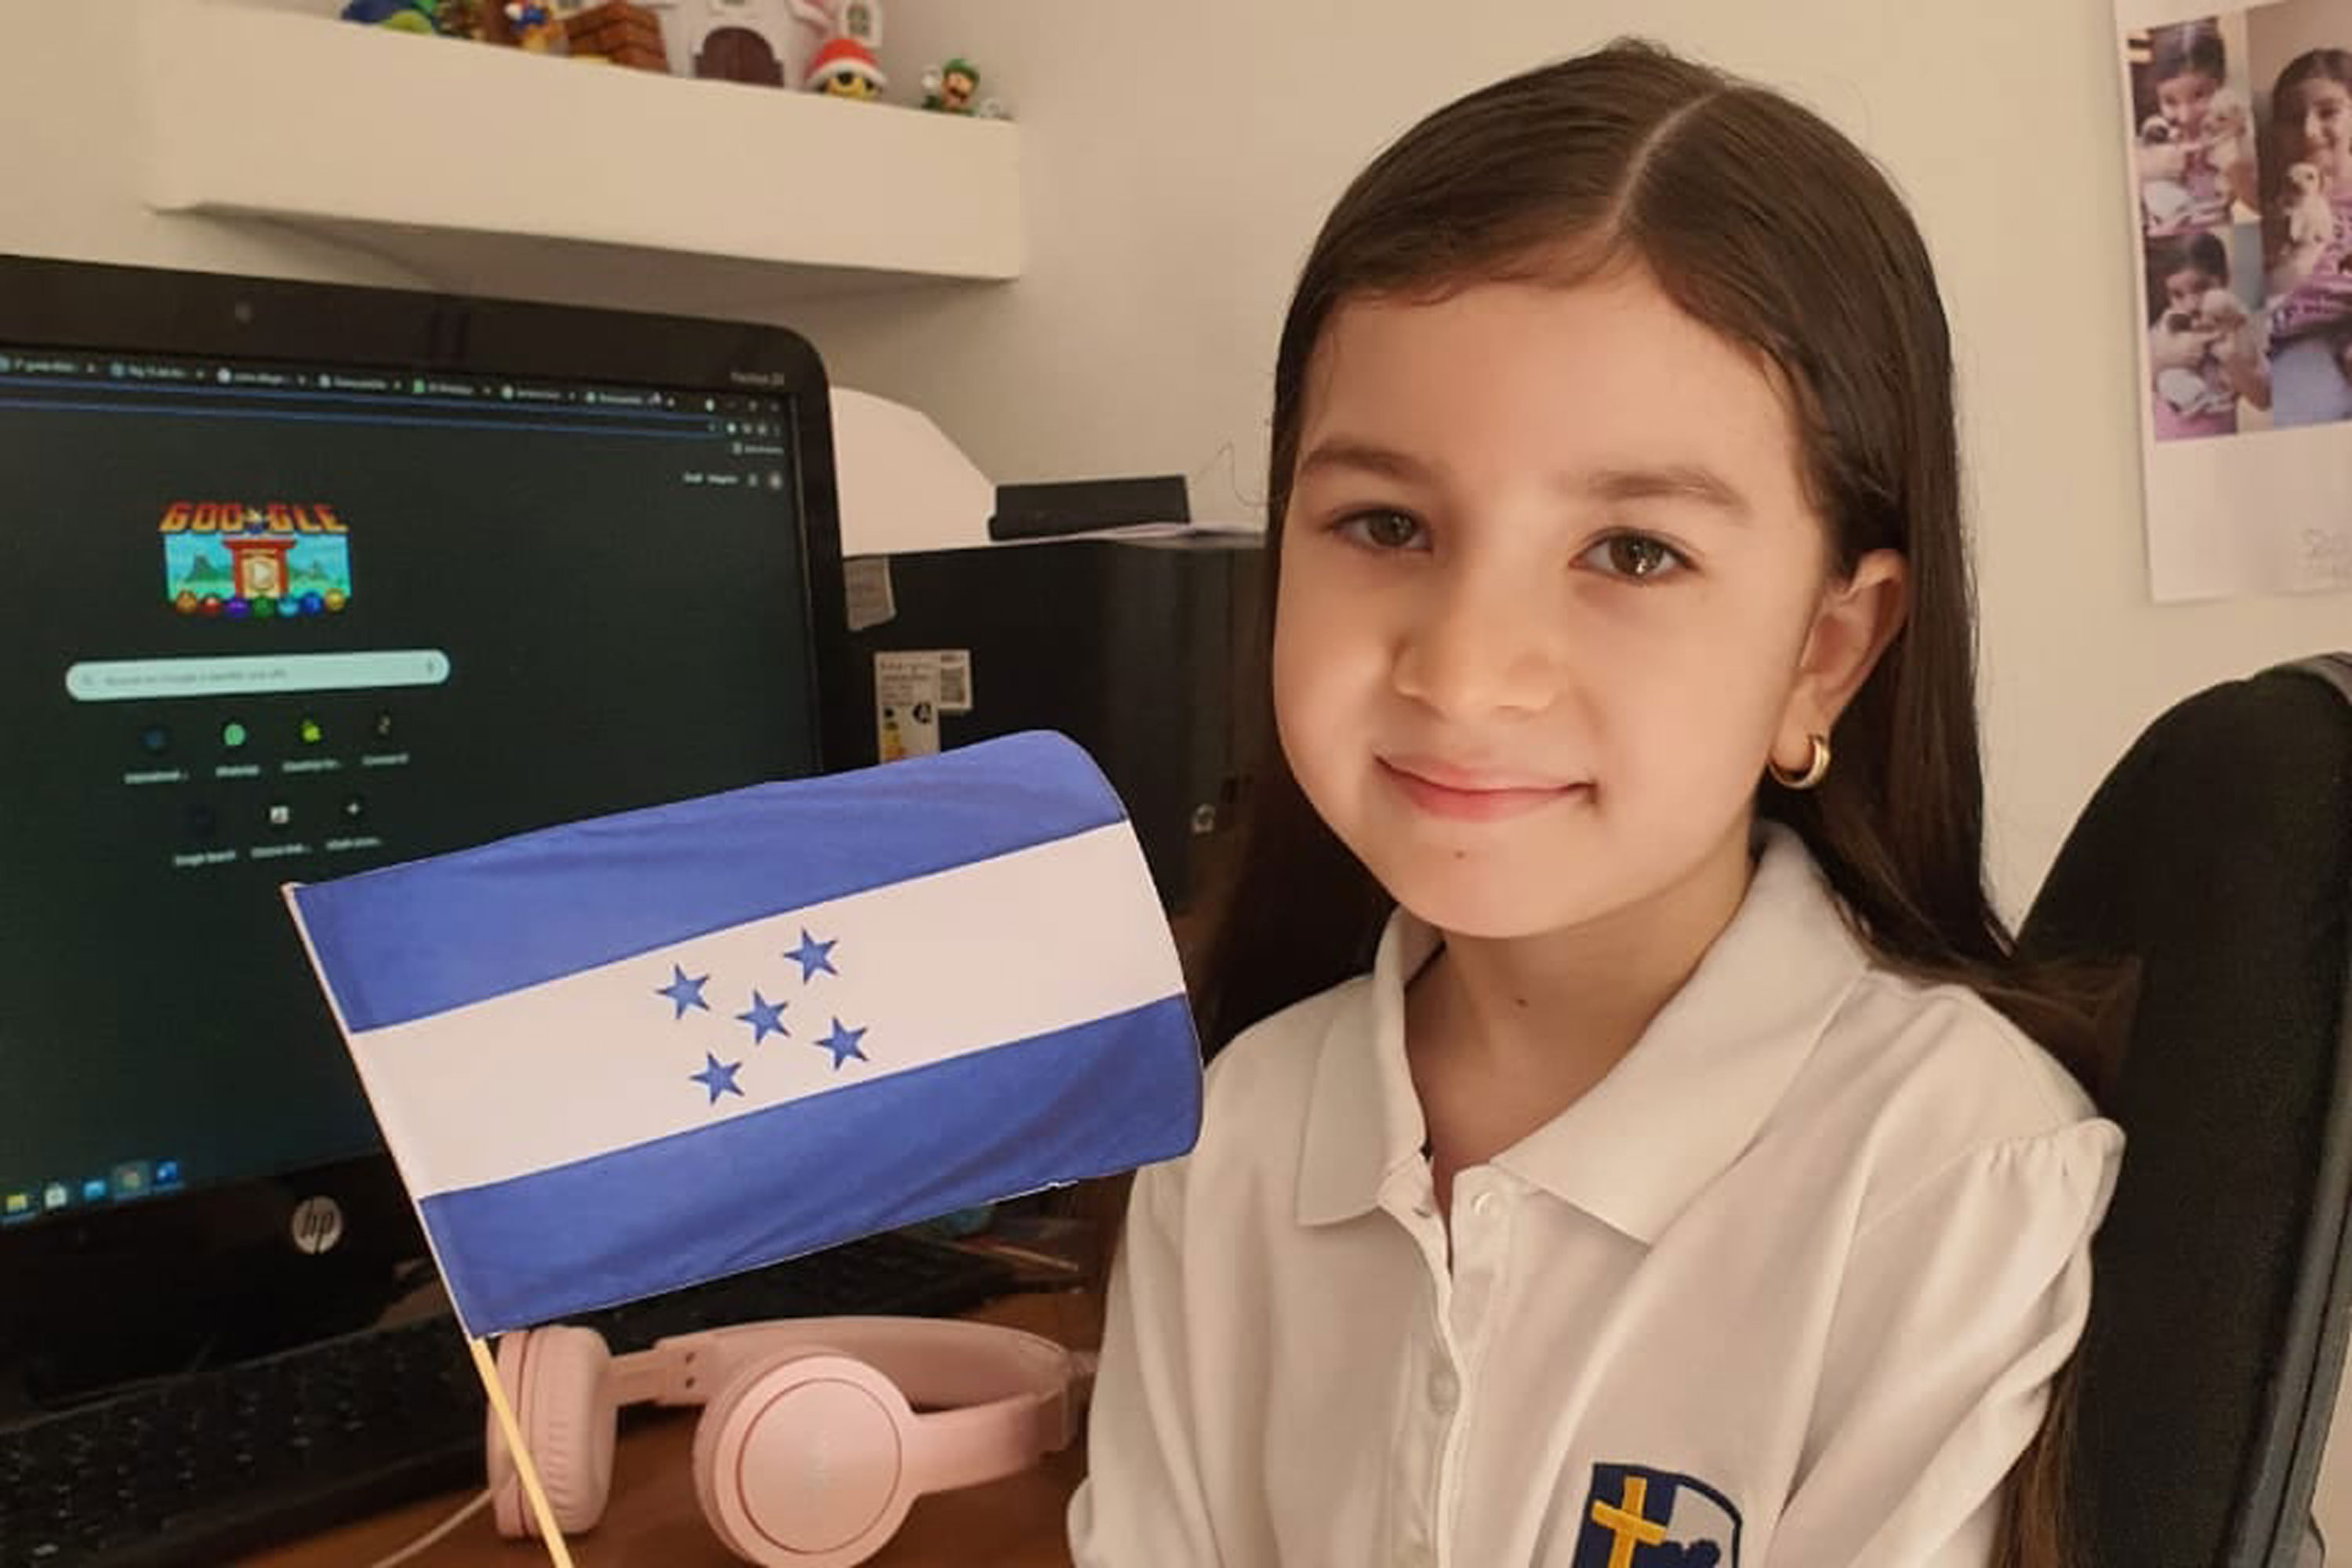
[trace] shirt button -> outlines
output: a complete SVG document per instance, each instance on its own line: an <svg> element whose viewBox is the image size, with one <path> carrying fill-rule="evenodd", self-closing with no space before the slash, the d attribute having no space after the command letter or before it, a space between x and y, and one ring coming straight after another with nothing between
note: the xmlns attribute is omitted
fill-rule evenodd
<svg viewBox="0 0 2352 1568"><path fill-rule="evenodd" d="M1483 1217L1488 1215L1494 1205L1495 1194L1490 1191L1482 1191L1475 1195L1471 1205L1474 1215Z"/></svg>
<svg viewBox="0 0 2352 1568"><path fill-rule="evenodd" d="M1460 1394L1459 1379L1451 1368L1441 1366L1433 1372L1428 1382L1428 1394L1431 1405L1442 1414L1450 1414L1454 1408Z"/></svg>

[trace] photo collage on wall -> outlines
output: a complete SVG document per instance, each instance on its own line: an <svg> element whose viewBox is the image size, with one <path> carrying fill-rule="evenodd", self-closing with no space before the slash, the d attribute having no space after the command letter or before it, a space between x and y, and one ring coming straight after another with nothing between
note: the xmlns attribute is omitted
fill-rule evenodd
<svg viewBox="0 0 2352 1568"><path fill-rule="evenodd" d="M2344 442L2352 426L2352 0L2298 0L2154 20L2137 0L2118 0L2141 313L2139 397L2147 447L2151 563L2158 599L2352 586L2352 447Z"/></svg>

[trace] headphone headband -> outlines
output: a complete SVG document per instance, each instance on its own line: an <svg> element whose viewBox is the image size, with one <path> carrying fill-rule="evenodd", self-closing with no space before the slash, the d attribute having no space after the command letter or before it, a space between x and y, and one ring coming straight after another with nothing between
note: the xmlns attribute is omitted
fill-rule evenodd
<svg viewBox="0 0 2352 1568"><path fill-rule="evenodd" d="M1084 1365L1055 1342L1024 1331L971 1321L870 1316L796 1319L726 1327L662 1339L646 1350L614 1358L612 1370L614 1402L701 1405L751 1361L798 1351L836 1352L870 1364L901 1388L911 1405L930 1409L988 1407L1024 1398L1039 1402L1043 1446L1057 1449L1074 1436L1075 1410L1071 1384L1086 1375Z"/></svg>

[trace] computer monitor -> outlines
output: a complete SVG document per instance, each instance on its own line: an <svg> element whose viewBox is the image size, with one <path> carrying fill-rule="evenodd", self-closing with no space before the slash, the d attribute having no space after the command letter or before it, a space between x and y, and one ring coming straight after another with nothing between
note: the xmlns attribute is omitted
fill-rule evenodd
<svg viewBox="0 0 2352 1568"><path fill-rule="evenodd" d="M40 260L0 262L0 1382L37 1402L357 1327L381 1310L425 1249L278 893L284 882L327 879L556 823L871 760L845 687L844 601L825 380L811 346L782 328Z"/></svg>

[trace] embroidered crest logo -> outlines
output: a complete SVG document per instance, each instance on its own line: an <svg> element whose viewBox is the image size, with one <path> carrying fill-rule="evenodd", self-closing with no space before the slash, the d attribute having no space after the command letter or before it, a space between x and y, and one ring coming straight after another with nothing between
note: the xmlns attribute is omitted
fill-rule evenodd
<svg viewBox="0 0 2352 1568"><path fill-rule="evenodd" d="M1598 1464L1580 1516L1571 1568L1737 1568L1741 1520L1737 1508L1720 1491L1689 1476L1637 1466Z"/></svg>

